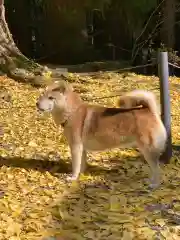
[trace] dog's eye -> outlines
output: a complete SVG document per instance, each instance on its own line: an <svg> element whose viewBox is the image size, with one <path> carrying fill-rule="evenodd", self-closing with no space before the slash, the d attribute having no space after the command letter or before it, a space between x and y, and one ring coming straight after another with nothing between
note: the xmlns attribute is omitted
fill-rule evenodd
<svg viewBox="0 0 180 240"><path fill-rule="evenodd" d="M51 96L48 97L49 100L53 100L54 98Z"/></svg>

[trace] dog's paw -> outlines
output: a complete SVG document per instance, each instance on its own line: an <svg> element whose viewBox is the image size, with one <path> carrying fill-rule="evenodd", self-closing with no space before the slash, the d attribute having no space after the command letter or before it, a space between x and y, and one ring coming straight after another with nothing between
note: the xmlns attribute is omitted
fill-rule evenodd
<svg viewBox="0 0 180 240"><path fill-rule="evenodd" d="M149 184L149 189L154 190L156 190L159 186L161 184L157 183L153 183Z"/></svg>
<svg viewBox="0 0 180 240"><path fill-rule="evenodd" d="M160 185L160 184L157 180L157 182L153 180L155 179L151 179L147 178L145 179L144 180L145 185L147 185L149 190L156 190Z"/></svg>
<svg viewBox="0 0 180 240"><path fill-rule="evenodd" d="M69 182L76 181L78 178L78 176L74 175L70 175L72 176L69 176L65 179Z"/></svg>

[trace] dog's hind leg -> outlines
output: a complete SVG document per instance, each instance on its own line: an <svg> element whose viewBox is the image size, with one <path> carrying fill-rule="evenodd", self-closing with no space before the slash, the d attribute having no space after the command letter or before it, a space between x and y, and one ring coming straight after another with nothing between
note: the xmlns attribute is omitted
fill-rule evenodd
<svg viewBox="0 0 180 240"><path fill-rule="evenodd" d="M160 170L159 161L160 153L159 151L154 149L152 150L140 147L140 151L143 155L145 159L149 165L151 170L151 177L150 182L151 182L149 187L153 189L158 187L160 183Z"/></svg>
<svg viewBox="0 0 180 240"><path fill-rule="evenodd" d="M83 149L82 160L81 164L81 168L80 172L83 173L85 172L87 165L87 152L84 150Z"/></svg>

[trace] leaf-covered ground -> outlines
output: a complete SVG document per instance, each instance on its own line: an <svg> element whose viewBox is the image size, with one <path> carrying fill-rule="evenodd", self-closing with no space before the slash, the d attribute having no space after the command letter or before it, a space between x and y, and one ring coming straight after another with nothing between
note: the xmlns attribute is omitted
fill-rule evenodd
<svg viewBox="0 0 180 240"><path fill-rule="evenodd" d="M149 168L137 151L132 149L126 150L118 150L89 154L89 170L77 183L66 183L65 176L71 170L69 150L60 128L58 132L48 114L41 115L36 111L35 102L41 91L28 85L16 83L12 80L1 76L1 92L8 91L12 98L7 101L1 100L0 117L0 135L1 139L0 146L0 227L0 240L34 240L38 239L61 240L94 240L125 240L180 239L180 152L178 148L180 144L180 78L170 78L172 113L173 158L170 165L162 166L162 184L160 188L149 192L144 178L148 178ZM148 77L129 74L125 76L116 74L104 74L100 77L85 77L72 76L73 85L79 93L90 102L100 103L109 106L116 106L117 97L96 100L93 98L112 95L116 93L139 88L152 90L159 98L159 83L157 77Z"/></svg>

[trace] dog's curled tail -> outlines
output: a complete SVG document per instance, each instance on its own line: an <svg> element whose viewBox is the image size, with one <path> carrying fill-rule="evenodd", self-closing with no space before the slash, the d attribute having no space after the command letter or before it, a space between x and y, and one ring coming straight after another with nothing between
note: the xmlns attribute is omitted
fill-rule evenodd
<svg viewBox="0 0 180 240"><path fill-rule="evenodd" d="M119 98L118 102L118 106L121 107L128 108L132 108L136 107L141 106L149 108L149 110L155 114L160 114L160 112L157 104L155 95L151 92L143 90L136 90L129 92L124 94L124 95Z"/></svg>

